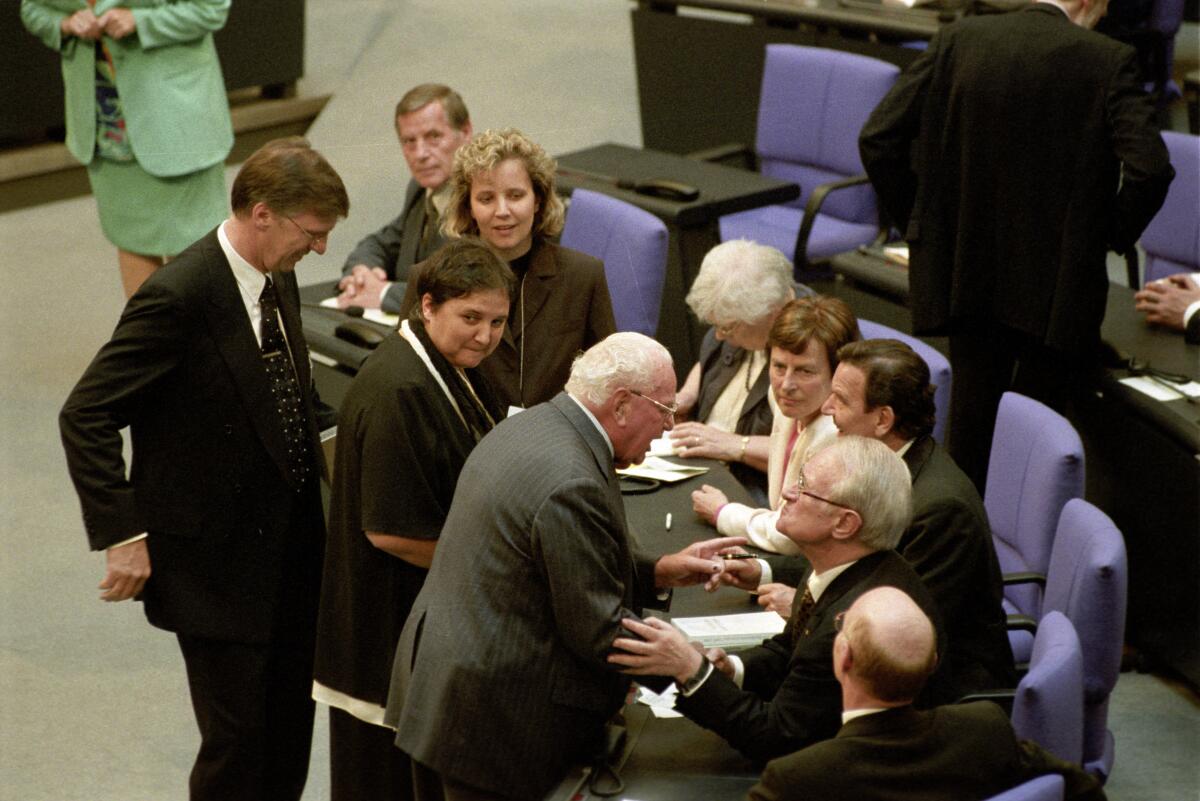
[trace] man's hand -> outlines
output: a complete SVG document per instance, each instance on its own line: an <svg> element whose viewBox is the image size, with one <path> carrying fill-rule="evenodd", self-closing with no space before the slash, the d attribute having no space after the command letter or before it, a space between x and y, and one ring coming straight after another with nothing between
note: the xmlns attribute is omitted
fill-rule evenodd
<svg viewBox="0 0 1200 801"><path fill-rule="evenodd" d="M706 658L713 664L715 668L726 675L730 678L734 678L735 671L733 663L729 660L728 655L723 648L715 647L707 650L705 654Z"/></svg>
<svg viewBox="0 0 1200 801"><path fill-rule="evenodd" d="M388 282L387 273L381 268L360 264L353 267L350 274L345 276L339 281L338 288L340 293L337 299L339 308L345 308L352 305L375 309L380 308L382 295Z"/></svg>
<svg viewBox="0 0 1200 801"><path fill-rule="evenodd" d="M1148 322L1166 326L1180 331L1184 330L1184 313L1191 304L1200 300L1200 286L1187 274L1177 274L1161 280L1150 282L1141 290L1135 294L1135 308L1145 314Z"/></svg>
<svg viewBox="0 0 1200 801"><path fill-rule="evenodd" d="M102 600L111 602L127 600L139 594L152 572L146 538L134 542L111 548L106 551L106 575L97 587L105 592L100 595Z"/></svg>
<svg viewBox="0 0 1200 801"><path fill-rule="evenodd" d="M87 40L98 40L103 33L103 27L90 8L84 8L63 19L60 25L60 31L66 37L72 36Z"/></svg>
<svg viewBox="0 0 1200 801"><path fill-rule="evenodd" d="M757 559L738 559L736 560L725 560L723 572L710 577L705 584L705 590L711 592L725 585L748 591L757 591L762 575L762 569Z"/></svg>
<svg viewBox="0 0 1200 801"><path fill-rule="evenodd" d="M698 490L692 492L693 508L697 515L714 526L716 525L716 514L720 507L728 503L728 497L720 490L710 485L705 484Z"/></svg>
<svg viewBox="0 0 1200 801"><path fill-rule="evenodd" d="M723 549L745 545L748 540L743 537L728 537L706 540L691 544L677 553L664 555L655 562L655 583L657 587L675 587L692 585L707 582L710 578L724 569L724 561L717 556Z"/></svg>
<svg viewBox="0 0 1200 801"><path fill-rule="evenodd" d="M136 29L136 20L131 10L126 8L113 8L101 15L98 19L98 23L103 29L104 34L115 40L120 40L133 33Z"/></svg>
<svg viewBox="0 0 1200 801"><path fill-rule="evenodd" d="M738 461L742 451L742 436L724 431L703 423L695 422L683 422L675 425L669 434L677 455L684 458L706 458L727 461Z"/></svg>
<svg viewBox="0 0 1200 801"><path fill-rule="evenodd" d="M759 589L758 605L769 611L774 611L786 620L791 617L792 605L796 590L788 585L777 583L763 584Z"/></svg>
<svg viewBox="0 0 1200 801"><path fill-rule="evenodd" d="M672 625L660 619L651 617L642 622L632 618L622 619L622 625L640 638L620 637L614 640L613 647L618 650L608 655L608 662L624 667L622 672L634 675L672 676L679 683L685 682L695 674L702 662L701 652L689 642L684 634Z"/></svg>

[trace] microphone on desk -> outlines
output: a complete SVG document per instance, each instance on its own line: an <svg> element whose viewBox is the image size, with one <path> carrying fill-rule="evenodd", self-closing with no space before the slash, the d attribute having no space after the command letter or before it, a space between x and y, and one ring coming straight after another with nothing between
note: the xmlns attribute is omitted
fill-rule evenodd
<svg viewBox="0 0 1200 801"><path fill-rule="evenodd" d="M301 301L301 306L305 308L314 308L329 311L341 312L352 318L360 318L364 316L364 307L357 305L350 305L344 308L333 307L317 303L305 302Z"/></svg>

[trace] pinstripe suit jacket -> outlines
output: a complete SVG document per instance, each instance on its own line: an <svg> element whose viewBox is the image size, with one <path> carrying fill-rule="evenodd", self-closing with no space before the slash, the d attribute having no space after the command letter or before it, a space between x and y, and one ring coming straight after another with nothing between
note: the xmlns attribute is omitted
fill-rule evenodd
<svg viewBox="0 0 1200 801"><path fill-rule="evenodd" d="M609 446L581 408L564 393L500 424L480 442L464 465L428 578L415 603L397 647L386 720L398 729L396 744L416 760L461 783L519 798L541 798L574 763L588 758L599 746L605 721L621 706L630 681L605 662L623 616L640 611L640 600L654 598L653 563L633 556Z"/></svg>

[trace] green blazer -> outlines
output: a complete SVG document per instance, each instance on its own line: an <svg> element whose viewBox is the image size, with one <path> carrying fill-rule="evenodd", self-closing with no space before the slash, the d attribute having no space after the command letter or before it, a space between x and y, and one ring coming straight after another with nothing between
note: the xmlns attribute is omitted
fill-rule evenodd
<svg viewBox="0 0 1200 801"><path fill-rule="evenodd" d="M114 62L117 90L122 102L130 143L138 163L148 172L161 178L188 174L222 161L232 148L233 136L225 88L211 33L224 26L231 0L97 0L94 11L98 17L111 8L128 7L136 19L136 32L120 40L104 39ZM61 20L88 6L85 0L22 0L21 17L25 27L47 46L61 53L65 96L66 144L71 153L84 164L90 164L95 150L95 49L92 42L61 35Z"/></svg>

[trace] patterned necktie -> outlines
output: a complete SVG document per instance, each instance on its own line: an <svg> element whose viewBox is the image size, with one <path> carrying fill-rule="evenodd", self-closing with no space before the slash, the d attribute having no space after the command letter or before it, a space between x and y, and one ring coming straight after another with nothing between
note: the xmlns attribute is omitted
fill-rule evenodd
<svg viewBox="0 0 1200 801"><path fill-rule="evenodd" d="M288 452L287 459L291 482L297 491L304 486L311 471L310 446L301 393L288 348L279 323L276 297L271 279L268 277L259 300L262 315L261 346L265 369L276 404Z"/></svg>
<svg viewBox="0 0 1200 801"><path fill-rule="evenodd" d="M808 635L806 625L815 603L811 590L806 585L798 606L794 609L792 619L792 634L793 646L802 635Z"/></svg>

